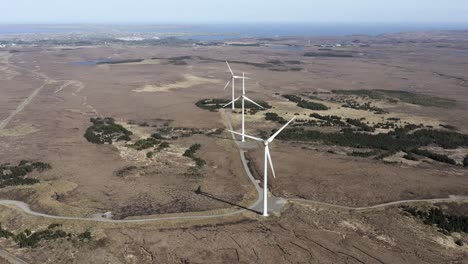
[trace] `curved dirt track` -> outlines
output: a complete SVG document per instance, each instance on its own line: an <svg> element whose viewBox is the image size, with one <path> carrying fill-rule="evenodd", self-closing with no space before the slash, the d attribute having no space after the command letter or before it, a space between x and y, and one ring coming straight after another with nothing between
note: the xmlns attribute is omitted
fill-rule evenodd
<svg viewBox="0 0 468 264"><path fill-rule="evenodd" d="M179 216L174 216L140 219L117 220L102 218L94 218L74 217L58 216L45 214L31 210L28 204L20 201L10 200L0 200L0 205L9 206L14 206L20 209L27 214L34 216L54 219L88 221L118 223L135 223L161 221L178 220L191 220L217 218L235 215L242 213L248 210L258 210L263 200L262 189L252 175L247 164L244 152L239 146L239 152L244 169L247 175L257 191L257 200L246 209L241 209L230 212L218 214L214 214ZM386 203L365 207L356 207L358 208L330 204L311 200L299 199L290 199L290 201L294 201L299 203L312 204L341 209L358 211L363 210L369 210L383 208L407 203L428 202L434 203L439 202L468 201L468 197L460 196L449 196L449 198L406 200L397 201ZM41 73L14 65L10 65L29 72L44 80L43 85L36 89L22 102L18 106L8 117L0 122L0 129L6 127L10 121L17 114L23 110L46 85L57 81L52 79ZM221 111L222 118L227 124L228 130L233 130L228 111ZM64 83L55 93L59 93L62 89L76 81L71 80ZM231 138L235 141L235 134L231 132ZM82 83L78 90L84 89Z"/></svg>
<svg viewBox="0 0 468 264"><path fill-rule="evenodd" d="M34 211L30 209L29 205L25 203L20 201L10 200L0 200L0 205L9 206L14 206L20 209L24 212L29 215L48 218L54 219L67 220L92 221L99 222L122 223L132 223L153 222L157 221L180 220L192 220L216 218L230 216L242 213L248 210L255 210L263 200L262 199L262 192L263 190L258 184L253 177L248 167L246 159L244 153L244 151L240 149L239 152L243 166L247 175L254 186L257 192L257 200L248 207L248 209L242 209L230 212L218 214L199 215L179 216L164 217L140 219L117 220L102 218L94 218L74 217L58 216L46 214ZM232 126L229 117L224 118L227 123L228 129L232 130ZM235 140L235 136L232 132L231 135L232 139Z"/></svg>
<svg viewBox="0 0 468 264"><path fill-rule="evenodd" d="M402 200L384 203L365 207L354 207L344 206L316 201L304 199L288 199L290 201L307 204L312 204L329 207L340 209L356 211L363 211L376 209L380 209L393 206L406 204L421 203L434 203L449 202L464 201L468 202L468 196L449 195L449 197L447 198L420 199L410 200Z"/></svg>
<svg viewBox="0 0 468 264"><path fill-rule="evenodd" d="M248 207L248 209L242 209L230 212L219 214L198 215L178 216L139 219L117 220L102 218L93 218L75 217L57 216L36 212L30 209L29 205L21 201L9 200L0 200L0 205L9 206L14 206L20 209L24 212L29 215L54 219L67 220L92 221L98 222L121 223L136 223L162 221L179 220L193 220L217 218L235 215L245 212L249 209L252 210L257 210L262 201L262 189L252 175L248 167L246 159L243 150L239 148L239 152L244 169L247 175L257 191L257 200ZM287 199L290 201L306 204L313 204L328 207L347 210L360 211L379 209L403 204L416 203L432 203L445 202L468 201L468 197L462 196L451 195L447 198L423 199L394 201L365 207L354 207L344 206L304 199ZM221 112L227 124L229 130L233 130L229 115L225 116L223 115L229 112ZM232 140L235 140L235 134L231 133Z"/></svg>

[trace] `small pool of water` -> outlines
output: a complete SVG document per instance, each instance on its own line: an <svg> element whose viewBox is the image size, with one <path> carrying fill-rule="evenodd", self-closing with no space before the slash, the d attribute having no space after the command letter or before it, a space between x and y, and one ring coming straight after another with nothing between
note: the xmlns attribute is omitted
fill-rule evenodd
<svg viewBox="0 0 468 264"><path fill-rule="evenodd" d="M98 63L103 62L110 62L113 60L111 59L102 58L100 59L93 60L81 61L75 62L71 62L71 64L85 66L94 66Z"/></svg>

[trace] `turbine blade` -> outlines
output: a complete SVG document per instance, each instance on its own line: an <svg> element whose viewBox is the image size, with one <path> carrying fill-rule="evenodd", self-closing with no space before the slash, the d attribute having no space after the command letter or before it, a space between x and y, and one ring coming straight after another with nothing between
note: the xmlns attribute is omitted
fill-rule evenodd
<svg viewBox="0 0 468 264"><path fill-rule="evenodd" d="M272 161L271 155L268 146L266 149L267 154L267 158L269 162L274 179L275 177L276 179L276 177Z"/></svg>
<svg viewBox="0 0 468 264"><path fill-rule="evenodd" d="M232 76L234 76L234 74L228 62L226 60L226 63L230 71Z"/></svg>
<svg viewBox="0 0 468 264"><path fill-rule="evenodd" d="M243 95L245 95L245 78L242 79L243 83ZM243 76L244 78L244 74L243 72Z"/></svg>
<svg viewBox="0 0 468 264"><path fill-rule="evenodd" d="M263 107L257 103L245 96L244 95L244 99L245 99L250 102L256 105L262 109L264 109L264 107Z"/></svg>
<svg viewBox="0 0 468 264"><path fill-rule="evenodd" d="M272 142L276 136L290 124L295 118L295 115L291 120L282 127L266 141L271 142Z"/></svg>
<svg viewBox="0 0 468 264"><path fill-rule="evenodd" d="M230 79L225 86L224 89L224 90L228 87L231 81Z"/></svg>
<svg viewBox="0 0 468 264"><path fill-rule="evenodd" d="M244 134L244 137L245 135L245 137L259 141L264 142L264 140L256 137L251 136ZM229 132L242 136L243 134L241 133L236 132L231 130L228 130Z"/></svg>
<svg viewBox="0 0 468 264"><path fill-rule="evenodd" d="M226 104L221 108L223 108L231 104L240 99L240 96L238 97L232 101Z"/></svg>

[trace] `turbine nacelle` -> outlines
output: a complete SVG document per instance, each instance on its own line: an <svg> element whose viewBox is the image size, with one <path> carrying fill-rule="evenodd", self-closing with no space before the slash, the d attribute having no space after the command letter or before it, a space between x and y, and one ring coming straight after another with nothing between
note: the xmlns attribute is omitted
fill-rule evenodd
<svg viewBox="0 0 468 264"><path fill-rule="evenodd" d="M265 150L265 158L266 156L265 163L265 167L268 161L269 164L274 178L276 177L271 156L269 149L269 143L271 143L281 131L285 129L295 118L294 116L293 118L277 131L271 136L267 139L263 139L256 137L237 132L230 130L228 130L232 133L261 142L263 143Z"/></svg>

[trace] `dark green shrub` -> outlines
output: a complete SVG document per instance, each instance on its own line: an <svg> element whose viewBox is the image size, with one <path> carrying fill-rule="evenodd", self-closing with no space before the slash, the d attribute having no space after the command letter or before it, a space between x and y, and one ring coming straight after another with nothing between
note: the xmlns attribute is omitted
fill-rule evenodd
<svg viewBox="0 0 468 264"><path fill-rule="evenodd" d="M440 208L436 207L431 208L428 210L420 210L414 207L402 206L403 211L409 213L409 214L422 220L424 224L429 225L434 225L438 227L443 233L449 234L452 232L461 232L468 233L468 216L461 215L447 214Z"/></svg>
<svg viewBox="0 0 468 264"><path fill-rule="evenodd" d="M39 183L39 179L29 178L25 177L33 171L36 170L39 172L42 172L51 168L49 164L41 162L32 162L23 160L16 166L14 166L7 164L0 165L0 188L9 186L26 185L30 185L34 184Z"/></svg>
<svg viewBox="0 0 468 264"><path fill-rule="evenodd" d="M194 144L189 147L189 149L188 149L184 152L183 156L190 157L194 157L195 152L201 148L201 145L197 143L198 144Z"/></svg>
<svg viewBox="0 0 468 264"><path fill-rule="evenodd" d="M105 117L107 118L91 118L90 120L92 124L85 132L84 137L90 142L96 144L102 144L106 143L111 144L113 140L123 140L127 141L130 140L130 135L132 135L132 132L127 130L122 125L116 124L113 118Z"/></svg>
<svg viewBox="0 0 468 264"><path fill-rule="evenodd" d="M92 239L91 234L91 232L90 231L86 231L82 233L77 236L80 241L89 240L91 240Z"/></svg>
<svg viewBox="0 0 468 264"><path fill-rule="evenodd" d="M269 113L265 113L265 119L271 121L279 122L279 123L283 124L287 123L287 120L275 113L267 112Z"/></svg>
<svg viewBox="0 0 468 264"><path fill-rule="evenodd" d="M170 147L170 144L169 143L164 141L165 142L161 142L161 143L158 147L159 150L165 149Z"/></svg>
<svg viewBox="0 0 468 264"><path fill-rule="evenodd" d="M142 150L154 147L157 143L158 145L160 141L152 137L145 139L141 139L137 141L133 144L128 145L128 146L137 150Z"/></svg>
<svg viewBox="0 0 468 264"><path fill-rule="evenodd" d="M447 163L452 165L456 165L456 161L450 158L446 155L438 154L430 152L430 151L418 149L413 149L411 152L418 155L427 157L434 160L441 162Z"/></svg>
<svg viewBox="0 0 468 264"><path fill-rule="evenodd" d="M320 103L316 103L311 101L305 100L300 97L296 95L288 94L286 94L282 96L292 102L294 102L298 105L296 106L307 109L316 110L327 110L330 109L326 106Z"/></svg>

